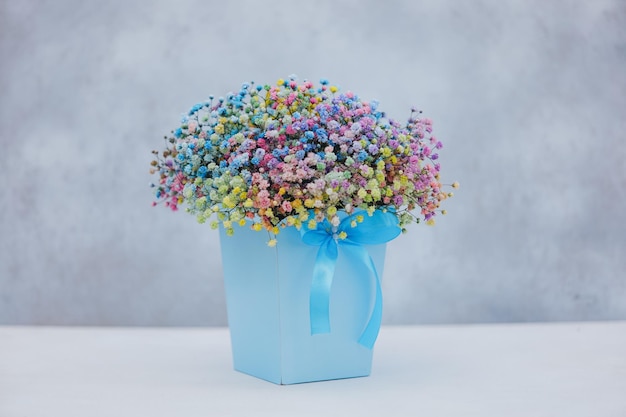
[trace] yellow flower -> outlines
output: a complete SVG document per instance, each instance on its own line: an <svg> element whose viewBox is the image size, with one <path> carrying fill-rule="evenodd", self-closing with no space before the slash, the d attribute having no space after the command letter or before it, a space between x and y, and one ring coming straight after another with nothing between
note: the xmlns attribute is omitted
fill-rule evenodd
<svg viewBox="0 0 626 417"><path fill-rule="evenodd" d="M214 130L215 130L216 133L221 135L222 134L224 133L224 125L221 123L220 123L216 125Z"/></svg>
<svg viewBox="0 0 626 417"><path fill-rule="evenodd" d="M380 189L376 188L371 190L371 195L375 202L381 199L381 194Z"/></svg>
<svg viewBox="0 0 626 417"><path fill-rule="evenodd" d="M330 86L330 89L331 93L334 93L338 91L338 88L335 86Z"/></svg>
<svg viewBox="0 0 626 417"><path fill-rule="evenodd" d="M277 86L282 86L284 83L284 79L280 78L282 79L278 79L276 83Z"/></svg>
<svg viewBox="0 0 626 417"><path fill-rule="evenodd" d="M252 200L249 198L244 201L243 206L247 208L253 207L253 200Z"/></svg>
<svg viewBox="0 0 626 417"><path fill-rule="evenodd" d="M277 240L276 239L272 239L268 241L267 244L270 247L275 247L277 243Z"/></svg>
<svg viewBox="0 0 626 417"><path fill-rule="evenodd" d="M237 204L233 201L232 200L230 196L225 196L222 202L224 206L230 209L234 208L236 205Z"/></svg>
<svg viewBox="0 0 626 417"><path fill-rule="evenodd" d="M258 223L254 223L256 224L253 224L252 229L255 231L261 231L263 228L262 224Z"/></svg>
<svg viewBox="0 0 626 417"><path fill-rule="evenodd" d="M432 218L430 219L425 223L429 226L431 226L435 225L435 220L436 219Z"/></svg>
<svg viewBox="0 0 626 417"><path fill-rule="evenodd" d="M347 233L344 231L343 231L338 234L338 238L342 240L347 238Z"/></svg>
<svg viewBox="0 0 626 417"><path fill-rule="evenodd" d="M315 205L315 201L312 199L307 199L304 201L304 205L308 208L313 208Z"/></svg>
<svg viewBox="0 0 626 417"><path fill-rule="evenodd" d="M456 180L452 185L453 188L458 189L460 185L458 181L457 183Z"/></svg>
<svg viewBox="0 0 626 417"><path fill-rule="evenodd" d="M243 219L239 220L239 223L238 221L239 226L245 226L246 222L245 218L241 218Z"/></svg>

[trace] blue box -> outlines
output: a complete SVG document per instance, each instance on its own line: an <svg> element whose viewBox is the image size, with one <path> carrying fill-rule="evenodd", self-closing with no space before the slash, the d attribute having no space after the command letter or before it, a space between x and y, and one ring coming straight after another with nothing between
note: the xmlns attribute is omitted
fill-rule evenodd
<svg viewBox="0 0 626 417"><path fill-rule="evenodd" d="M268 233L252 231L247 227L235 227L234 236L226 236L224 229L220 228L221 248L228 317L235 370L278 384L288 384L366 376L370 375L373 351L357 342L367 323L373 308L375 296L375 281L368 267L352 260L340 247L330 294L330 333L311 335L309 301L313 270L319 248L302 243L300 232L294 227L281 228L276 248L267 246ZM386 244L365 246L375 265L378 273L382 277Z"/></svg>

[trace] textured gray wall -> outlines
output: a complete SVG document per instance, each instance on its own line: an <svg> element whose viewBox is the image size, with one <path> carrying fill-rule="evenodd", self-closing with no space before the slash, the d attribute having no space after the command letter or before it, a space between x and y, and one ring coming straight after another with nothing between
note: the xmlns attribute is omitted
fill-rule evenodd
<svg viewBox="0 0 626 417"><path fill-rule="evenodd" d="M188 325L226 324L218 235L188 215L151 207L149 165L151 149L161 147L161 137L177 125L180 113L212 93L219 95L238 88L242 81L272 82L291 73L314 80L325 77L367 99L377 98L388 114L402 120L414 104L435 120L435 133L444 143L442 162L444 179L463 183L434 228L419 225L390 245L384 284L386 323L424 323L626 319L626 144L626 3L622 1L454 1L448 0L271 2L251 1L15 1L1 0L0 13L0 323Z"/></svg>

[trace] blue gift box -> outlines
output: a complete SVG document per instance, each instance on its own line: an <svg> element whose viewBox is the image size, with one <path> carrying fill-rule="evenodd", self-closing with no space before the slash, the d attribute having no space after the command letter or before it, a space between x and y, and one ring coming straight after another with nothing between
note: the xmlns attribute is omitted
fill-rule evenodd
<svg viewBox="0 0 626 417"><path fill-rule="evenodd" d="M281 229L276 247L267 246L268 233L252 231L248 226L242 227L235 226L233 236L227 236L224 229L220 227L221 252L234 366L235 370L278 384L288 384L366 376L370 375L373 351L359 342L374 308L376 295L376 280L373 275L372 266L382 276L386 244L363 246L373 263L364 262L349 249L339 245L330 294L328 313L330 321L330 333L312 334L310 302L313 273L319 248L304 243L300 233L294 226Z"/></svg>

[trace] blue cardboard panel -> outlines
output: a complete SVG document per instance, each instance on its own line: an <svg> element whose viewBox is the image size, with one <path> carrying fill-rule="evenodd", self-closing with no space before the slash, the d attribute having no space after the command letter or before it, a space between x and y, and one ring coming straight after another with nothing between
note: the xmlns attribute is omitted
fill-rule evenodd
<svg viewBox="0 0 626 417"><path fill-rule="evenodd" d="M300 232L293 227L281 229L276 247L272 248L265 244L269 238L266 232L255 232L246 227L235 227L235 235L229 238L220 228L220 235L229 324L235 369L278 384L289 384L370 375L372 351L359 344L358 340L367 323L374 301L374 279L367 267L350 258L350 252L343 252L340 246L330 298L331 333L310 335L309 299L313 268L318 248L301 243ZM366 246L381 277L384 268L385 245Z"/></svg>

